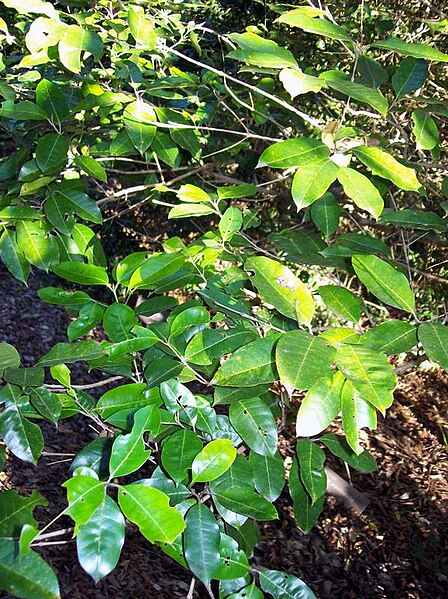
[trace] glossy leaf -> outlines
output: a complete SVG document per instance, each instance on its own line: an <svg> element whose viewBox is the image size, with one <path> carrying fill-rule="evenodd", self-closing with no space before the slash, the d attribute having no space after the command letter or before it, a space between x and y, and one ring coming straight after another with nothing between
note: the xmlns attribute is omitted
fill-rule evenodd
<svg viewBox="0 0 448 599"><path fill-rule="evenodd" d="M317 77L311 76L303 72L297 68L284 68L279 75L280 80L286 90L290 95L292 100L299 95L300 95L310 92L318 92L324 86L324 82Z"/></svg>
<svg viewBox="0 0 448 599"><path fill-rule="evenodd" d="M364 163L374 174L389 180L402 189L410 191L417 191L421 188L421 184L417 178L414 170L403 165L394 158L388 153L376 147L358 146L353 151L360 161Z"/></svg>
<svg viewBox="0 0 448 599"><path fill-rule="evenodd" d="M220 535L218 523L209 508L203 504L198 503L188 510L186 517L186 529L184 535L184 555L189 568L197 578L201 580L207 588L210 588L210 583L220 563Z"/></svg>
<svg viewBox="0 0 448 599"><path fill-rule="evenodd" d="M164 468L173 480L178 483L184 480L187 474L187 470L191 468L194 459L202 449L203 445L199 437L192 431L188 429L183 429L172 434L164 443L162 447L161 460Z"/></svg>
<svg viewBox="0 0 448 599"><path fill-rule="evenodd" d="M259 573L259 579L262 589L276 599L316 599L315 595L307 585L302 580L292 575L280 571L263 569Z"/></svg>
<svg viewBox="0 0 448 599"><path fill-rule="evenodd" d="M358 278L367 288L372 294L385 303L410 313L414 313L414 297L408 280L405 275L397 270L387 262L373 255L357 255L352 257L352 264Z"/></svg>
<svg viewBox="0 0 448 599"><path fill-rule="evenodd" d="M58 599L60 596L58 582L56 576L50 566L44 561L40 555L33 551L28 552L25 556L21 557L18 554L16 543L12 540L4 538L0 544L0 589L15 596L23 597L25 599Z"/></svg>
<svg viewBox="0 0 448 599"><path fill-rule="evenodd" d="M252 450L261 455L270 456L274 455L277 449L278 440L277 427L271 411L262 399L256 397L248 399L245 399L231 404L229 412L230 421L233 427L244 441Z"/></svg>
<svg viewBox="0 0 448 599"><path fill-rule="evenodd" d="M105 269L95 265L78 262L61 262L61 263L53 265L53 271L59 276L69 281L85 285L109 285L109 280Z"/></svg>
<svg viewBox="0 0 448 599"><path fill-rule="evenodd" d="M118 562L124 542L125 532L125 522L122 514L115 502L105 494L102 502L96 509L90 518L87 524L81 527L76 539L78 560L83 569L97 582L106 576L114 569Z"/></svg>
<svg viewBox="0 0 448 599"><path fill-rule="evenodd" d="M69 142L65 136L56 134L47 134L39 139L36 149L36 161L39 168L44 172L51 171L64 165L64 164L67 159L67 155L69 148Z"/></svg>
<svg viewBox="0 0 448 599"><path fill-rule="evenodd" d="M389 39L372 44L373 47L376 47L394 51L400 54L433 61L446 62L448 61L448 55L441 52L427 44L417 43L408 43L396 37L391 37Z"/></svg>
<svg viewBox="0 0 448 599"><path fill-rule="evenodd" d="M390 320L377 326L373 327L364 333L359 341L361 345L365 345L371 348L385 353L389 355L396 354L409 351L413 349L417 343L417 330L412 324L404 321L396 320Z"/></svg>
<svg viewBox="0 0 448 599"><path fill-rule="evenodd" d="M324 452L313 442L307 439L299 439L296 445L296 453L299 463L299 471L300 477L305 487L311 498L313 504L321 497L325 494L327 485L327 479L324 467L326 457Z"/></svg>
<svg viewBox="0 0 448 599"><path fill-rule="evenodd" d="M387 100L380 91L349 80L339 76L339 72L337 72L337 76L333 76L331 72L322 74L321 77L329 87L359 102L367 104L384 116L386 116L388 109L388 104Z"/></svg>
<svg viewBox="0 0 448 599"><path fill-rule="evenodd" d="M306 325L310 324L314 314L314 300L307 288L293 273L290 269L279 262L266 257L250 257L245 264L245 270L254 272L251 281L256 288L263 299L274 306L280 313L294 320L298 320Z"/></svg>
<svg viewBox="0 0 448 599"><path fill-rule="evenodd" d="M105 354L105 349L99 344L92 340L87 340L74 343L58 343L53 346L50 351L46 354L38 361L37 365L49 367L64 363L72 363L80 361L86 361L98 358Z"/></svg>
<svg viewBox="0 0 448 599"><path fill-rule="evenodd" d="M299 528L305 533L310 531L316 523L322 511L324 503L325 495L323 495L313 504L309 495L306 490L304 485L299 476L299 470L297 457L293 457L289 478L289 489L291 497L293 501L293 509L296 522Z"/></svg>
<svg viewBox="0 0 448 599"><path fill-rule="evenodd" d="M220 556L220 562L213 575L213 579L222 580L240 578L245 576L249 573L250 568L246 554L243 550L239 548L237 541L227 534L220 533L220 540L219 548Z"/></svg>
<svg viewBox="0 0 448 599"><path fill-rule="evenodd" d="M339 413L341 392L344 381L343 377L339 372L331 375L318 379L310 388L302 401L297 414L296 425L296 435L299 437L311 437L317 435L330 425Z"/></svg>
<svg viewBox="0 0 448 599"><path fill-rule="evenodd" d="M104 500L106 490L105 483L90 475L82 474L76 474L76 471L74 476L61 485L67 489L68 506L65 511L76 523L75 532L79 532L79 527L87 523L94 513ZM96 474L91 470L91 475Z"/></svg>
<svg viewBox="0 0 448 599"><path fill-rule="evenodd" d="M29 463L36 464L43 450L44 443L40 427L26 419L16 403L8 401L0 413L0 436L3 440L10 451L18 458ZM3 393L5 388L3 388L0 403L6 399Z"/></svg>
<svg viewBox="0 0 448 599"><path fill-rule="evenodd" d="M192 483L201 482L208 482L217 478L229 469L235 459L237 452L235 448L229 440L225 439L211 441L197 454L192 463Z"/></svg>
<svg viewBox="0 0 448 599"><path fill-rule="evenodd" d="M314 139L302 137L303 138L295 138L273 144L262 153L259 160L258 167L267 166L274 168L284 169L296 166L302 166L323 161L329 157L330 153L326 145L319 141Z"/></svg>
<svg viewBox="0 0 448 599"><path fill-rule="evenodd" d="M21 527L27 524L32 526L36 526L36 522L33 516L33 512L36 506L46 506L49 502L37 491L33 491L30 497L24 497L12 490L5 490L0 493L0 534L3 539L7 537L19 537Z"/></svg>
<svg viewBox="0 0 448 599"><path fill-rule="evenodd" d="M448 371L448 327L438 322L428 322L420 325L418 329L418 337L428 357L432 360L440 364L444 369Z"/></svg>
<svg viewBox="0 0 448 599"><path fill-rule="evenodd" d="M340 167L338 173L338 179L342 186L346 195L353 200L360 210L365 210L375 218L379 217L383 211L384 203L382 197L377 189L366 176L351 168L345 167Z"/></svg>
<svg viewBox="0 0 448 599"><path fill-rule="evenodd" d="M310 214L313 221L326 238L329 238L336 230L338 226L340 216L342 211L333 194L329 192L325 194L311 205L310 210Z"/></svg>
<svg viewBox="0 0 448 599"><path fill-rule="evenodd" d="M142 154L149 148L156 132L156 127L150 123L156 120L156 115L154 109L148 104L142 101L136 101L127 105L123 114L123 118L127 133L135 148Z"/></svg>
<svg viewBox="0 0 448 599"><path fill-rule="evenodd" d="M320 441L337 457L343 460L352 467L361 472L372 472L377 470L376 461L369 452L365 450L357 456L349 446L347 442L343 437L333 434L327 434L320 437Z"/></svg>
<svg viewBox="0 0 448 599"><path fill-rule="evenodd" d="M297 66L297 62L290 51L281 47L273 40L265 39L254 33L250 32L246 32L241 34L235 33L230 34L229 38L238 45L238 50L231 51L228 55L228 57L253 65L270 68L279 68L293 66Z"/></svg>
<svg viewBox="0 0 448 599"><path fill-rule="evenodd" d="M83 155L81 156L76 156L74 161L76 165L84 172L88 175L98 180L103 182L107 182L107 175L106 171L103 166L92 157Z"/></svg>
<svg viewBox="0 0 448 599"><path fill-rule="evenodd" d="M253 473L254 485L257 491L268 501L273 502L279 497L285 484L285 474L283 460L278 450L272 455L261 455L251 450L249 457L249 463Z"/></svg>
<svg viewBox="0 0 448 599"><path fill-rule="evenodd" d="M421 88L428 76L428 66L425 60L410 57L403 60L398 67L392 77L392 86L397 96L398 97L409 94Z"/></svg>
<svg viewBox="0 0 448 599"><path fill-rule="evenodd" d="M128 11L128 19L129 27L138 47L147 50L152 50L155 46L157 42L157 36L151 23L145 16L143 7L135 5L130 5Z"/></svg>
<svg viewBox="0 0 448 599"><path fill-rule="evenodd" d="M321 377L329 374L330 366L334 359L335 355L335 350L327 345L323 339L313 336L305 331L295 330L284 334L280 339L276 351L276 362L281 382L291 393L293 389L309 389Z"/></svg>
<svg viewBox="0 0 448 599"><path fill-rule="evenodd" d="M95 32L86 29L77 25L70 25L67 29L58 45L59 56L62 63L70 72L79 73L81 70L81 56L86 52L94 56L95 60L99 60L103 51L103 44L100 37Z"/></svg>
<svg viewBox="0 0 448 599"><path fill-rule="evenodd" d="M442 232L447 231L448 227L447 222L434 212L426 211L415 209L403 209L399 210L385 209L382 214L380 221L389 224L395 224L409 229L432 230Z"/></svg>
<svg viewBox="0 0 448 599"><path fill-rule="evenodd" d="M217 385L224 386L247 386L251 387L264 383L269 383L277 380L277 374L275 370L275 363L274 348L278 339L274 335L270 337L259 339L242 347L232 354L217 371L214 377L214 381Z"/></svg>
<svg viewBox="0 0 448 599"><path fill-rule="evenodd" d="M417 107L412 113L413 127L413 133L416 139L416 150L431 150L436 147L439 142L439 132L435 121L428 112Z"/></svg>
<svg viewBox="0 0 448 599"><path fill-rule="evenodd" d="M323 18L313 18L304 13L302 9L300 8L282 14L277 20L276 22L285 23L293 27L297 27L307 32L332 39L351 42L351 38L345 29Z"/></svg>
<svg viewBox="0 0 448 599"><path fill-rule="evenodd" d="M337 178L339 169L333 161L325 159L320 162L305 165L299 167L294 176L291 189L292 197L298 211L310 205L315 201L326 193L329 187Z"/></svg>
<svg viewBox="0 0 448 599"><path fill-rule="evenodd" d="M134 423L131 433L124 435L120 435L116 438L112 447L109 466L110 468L110 479L127 475L139 469L147 460L152 451L145 448L145 443L143 437L144 432L149 431L153 438L158 434L161 422L161 418L159 410L153 405L149 405L139 409L134 415Z"/></svg>
<svg viewBox="0 0 448 599"><path fill-rule="evenodd" d="M333 311L339 317L349 321L357 323L360 320L362 303L360 299L347 289L336 285L325 285L318 288L319 294L329 309Z"/></svg>
<svg viewBox="0 0 448 599"><path fill-rule="evenodd" d="M119 504L125 516L139 527L141 534L151 542L158 542L171 543L185 530L185 523L181 513L174 507L170 507L169 502L169 497L164 493L158 489L139 484L132 484L120 487L118 496Z"/></svg>

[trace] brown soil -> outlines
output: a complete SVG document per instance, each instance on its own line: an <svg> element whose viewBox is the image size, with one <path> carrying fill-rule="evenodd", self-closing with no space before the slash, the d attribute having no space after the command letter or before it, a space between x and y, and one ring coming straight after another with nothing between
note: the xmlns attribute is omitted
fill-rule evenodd
<svg viewBox="0 0 448 599"><path fill-rule="evenodd" d="M353 516L330 496L318 525L306 536L295 527L286 495L277 502L283 519L261 526L262 543L255 556L259 565L288 571L304 579L321 599L364 599L445 598L448 592L447 521L448 482L446 477L448 458L445 434L448 409L448 377L445 373L420 371L403 376L395 403L379 426L369 437L369 447L379 462L379 471L368 475L349 472L353 483L359 490L370 494L371 501L362 516ZM111 575L96 586L77 564L75 542L45 548L42 553L58 573L63 599L126 599L187 597L191 576L141 537L134 528L130 528L119 565ZM67 318L65 310L44 304L37 298L36 289L53 283L48 276L33 277L28 288L16 283L5 270L0 268L0 340L12 343L21 351L24 365L31 365L56 342L65 340ZM12 457L8 459L6 473L0 474L0 488L13 488L25 495L38 488L49 499L49 507L35 510L42 525L65 507L65 494L59 485L68 477L69 462L61 462L59 457L43 456L37 467L25 465ZM97 435L80 417L61 422L57 429L50 425L43 425L47 452L75 453ZM79 368L75 373L77 382L92 382L96 377ZM336 460L330 460L330 466L346 479L348 474ZM69 518L60 522L61 527L72 526ZM198 583L195 596L204 597ZM285 452L289 448L285 438Z"/></svg>

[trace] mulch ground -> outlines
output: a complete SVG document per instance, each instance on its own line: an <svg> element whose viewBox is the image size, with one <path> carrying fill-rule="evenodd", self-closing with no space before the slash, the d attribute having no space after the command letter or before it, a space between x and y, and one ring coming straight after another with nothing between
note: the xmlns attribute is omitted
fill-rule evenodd
<svg viewBox="0 0 448 599"><path fill-rule="evenodd" d="M379 471L372 474L347 473L341 464L331 458L329 465L345 478L350 474L353 485L370 496L370 502L362 515L356 517L330 496L318 525L306 536L295 527L287 498L282 496L277 503L282 520L261 525L262 542L254 557L260 565L288 571L304 579L321 599L362 599L446 598L448 593L447 516L448 487L447 468L448 375L437 371L419 371L402 376L393 406L374 432L369 435L368 446L378 460ZM58 573L63 599L133 599L186 597L192 576L150 544L131 527L128 532L120 563L112 574L96 586L77 564L75 542L47 547L41 552ZM41 302L35 291L40 287L53 284L50 277L33 277L28 288L16 282L0 266L0 341L12 342L21 352L24 365L31 365L56 342L66 340L65 333L68 318L64 310ZM38 508L35 513L42 525L65 507L65 494L59 485L68 478L69 463L56 456L46 455L41 458L38 468L24 464L10 456L5 473L0 474L0 489L13 488L25 495L38 488L49 500L49 508ZM59 428L44 424L43 429L47 453L76 453L97 435L80 417L60 422ZM87 373L80 367L74 371L77 383L94 381L96 375ZM60 527L71 526L71 519L61 519ZM196 597L205 597L197 584Z"/></svg>

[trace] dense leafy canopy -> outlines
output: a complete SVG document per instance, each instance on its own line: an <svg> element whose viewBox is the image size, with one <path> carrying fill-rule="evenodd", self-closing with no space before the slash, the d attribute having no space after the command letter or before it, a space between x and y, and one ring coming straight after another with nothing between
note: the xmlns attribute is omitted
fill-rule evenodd
<svg viewBox="0 0 448 599"><path fill-rule="evenodd" d="M434 176L441 153L439 127L447 111L434 92L439 66L448 56L414 34L379 40L374 18L359 11L344 22L310 3L287 11L284 5L270 6L269 24L222 35L203 25L201 2L61 2L0 0L1 141L0 180L0 258L10 275L25 283L33 270L49 272L55 284L39 290L41 300L66 307L71 318L66 341L54 346L31 367L23 368L20 353L9 343L0 343L0 438L15 457L36 465L45 445L39 420L53 423L80 413L104 433L80 451L70 467L65 514L73 518L80 566L97 582L117 565L125 538L125 520L135 523L144 537L189 570L216 597L314 598L311 588L293 575L257 567L251 560L257 537L256 520L271 520L279 516L273 503L287 486L298 527L308 533L320 515L327 489L326 458L328 451L361 472L373 472L376 463L363 446L359 430L376 428L378 410L383 415L392 402L397 379L388 356L427 358L448 369L448 329L421 284L423 247L446 247L448 226L437 197L447 193L448 184ZM37 491L28 499L8 490L0 494L0 589L23 598L59 597L58 583L52 569L32 548L51 524L39 530L32 510L46 501ZM107 223L143 208L190 228L155 245L134 244L131 251L111 250ZM77 388L69 365L79 362L111 376L118 383L98 397ZM279 433L294 420L298 440L292 464L279 452ZM288 201L275 207L276 195ZM101 325L102 337L92 334Z"/></svg>

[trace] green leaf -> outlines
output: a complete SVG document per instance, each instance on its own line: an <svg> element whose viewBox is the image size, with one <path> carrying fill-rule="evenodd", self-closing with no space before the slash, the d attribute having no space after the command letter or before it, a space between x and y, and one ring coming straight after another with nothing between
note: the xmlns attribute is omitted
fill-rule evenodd
<svg viewBox="0 0 448 599"><path fill-rule="evenodd" d="M241 228L243 224L243 216L241 210L235 207L229 207L224 213L220 220L218 227L223 241L225 242L231 240L234 234L238 232Z"/></svg>
<svg viewBox="0 0 448 599"><path fill-rule="evenodd" d="M156 132L156 127L151 123L157 120L156 114L152 106L140 100L138 100L127 105L123 114L123 120L128 135L135 148L142 154L147 151L151 144Z"/></svg>
<svg viewBox="0 0 448 599"><path fill-rule="evenodd" d="M368 178L354 169L346 167L339 167L338 175L337 177L343 188L346 195L353 200L356 205L362 210L366 211L377 219L381 214L383 210L384 204L383 200L378 190Z"/></svg>
<svg viewBox="0 0 448 599"><path fill-rule="evenodd" d="M183 218L203 216L211 214L216 213L216 210L211 206L199 204L180 204L170 209L168 216L169 219Z"/></svg>
<svg viewBox="0 0 448 599"><path fill-rule="evenodd" d="M325 238L329 238L335 232L339 225L339 219L342 211L334 196L331 192L326 193L312 204L310 208L310 215L313 222L323 234Z"/></svg>
<svg viewBox="0 0 448 599"><path fill-rule="evenodd" d="M0 544L0 589L14 596L22 597L25 599L58 599L60 596L58 582L56 577L53 571L50 567L36 552L32 551L28 552L25 556L21 557L18 554L17 546L14 540L4 539Z"/></svg>
<svg viewBox="0 0 448 599"><path fill-rule="evenodd" d="M61 125L68 117L70 113L70 109L60 86L46 79L42 79L38 84L36 88L36 101L38 106L43 110L44 110L50 120L56 125Z"/></svg>
<svg viewBox="0 0 448 599"><path fill-rule="evenodd" d="M6 397L5 390L8 387L3 387L0 402L8 400L0 414L0 436L3 440L8 448L15 456L23 461L36 464L42 452L44 445L42 434L39 426L31 422L24 417L12 396Z"/></svg>
<svg viewBox="0 0 448 599"><path fill-rule="evenodd" d="M201 202L208 202L212 199L207 192L196 186L191 184L185 184L180 187L177 193L178 199L182 202L192 203Z"/></svg>
<svg viewBox="0 0 448 599"><path fill-rule="evenodd" d="M388 102L387 100L380 91L349 80L341 77L339 70L335 74L332 71L328 72L324 72L320 77L328 87L360 102L367 104L384 116L386 116L388 111Z"/></svg>
<svg viewBox="0 0 448 599"><path fill-rule="evenodd" d="M439 133L436 122L434 120L427 111L417 108L412 112L413 128L413 133L416 139L416 150L431 150L437 146L439 142Z"/></svg>
<svg viewBox="0 0 448 599"><path fill-rule="evenodd" d="M130 278L128 285L131 288L147 288L151 289L155 287L157 282L178 271L184 265L184 258L176 254L156 254L148 258L141 266L136 269Z"/></svg>
<svg viewBox="0 0 448 599"><path fill-rule="evenodd" d="M52 19L59 20L59 13L50 2L45 2L42 0L28 0L25 6L21 0L1 0L2 3L9 8L13 8L20 14L30 14L32 13L43 14Z"/></svg>
<svg viewBox="0 0 448 599"><path fill-rule="evenodd" d="M362 301L350 291L344 287L333 285L326 285L318 288L318 292L329 309L335 313L340 318L356 323L359 321L361 315Z"/></svg>
<svg viewBox="0 0 448 599"><path fill-rule="evenodd" d="M443 368L448 371L448 328L447 326L437 322L428 322L420 325L418 329L418 337L428 357L433 361L439 364Z"/></svg>
<svg viewBox="0 0 448 599"><path fill-rule="evenodd" d="M163 467L172 479L177 483L183 482L187 474L187 470L191 468L194 459L202 449L203 445L199 437L192 431L188 429L184 429L175 432L165 441L162 447L161 460Z"/></svg>
<svg viewBox="0 0 448 599"><path fill-rule="evenodd" d="M278 517L277 511L270 501L259 495L248 485L236 485L225 488L221 486L217 489L211 488L213 496L227 509L239 514L241 514L257 520L264 521L272 520Z"/></svg>
<svg viewBox="0 0 448 599"><path fill-rule="evenodd" d="M139 527L141 534L151 542L161 542L170 544L185 530L185 523L181 513L176 507L170 507L169 502L169 497L164 493L158 489L139 484L133 484L120 487L118 496L119 504L125 516Z"/></svg>
<svg viewBox="0 0 448 599"><path fill-rule="evenodd" d="M295 138L276 143L266 149L261 155L257 167L268 166L274 168L284 169L296 166L302 166L314 163L318 163L326 159L330 156L330 151L322 142L314 139L302 137L303 138Z"/></svg>
<svg viewBox="0 0 448 599"><path fill-rule="evenodd" d="M300 579L292 575L280 571L263 569L259 571L259 581L262 589L276 599L316 599L316 597L309 587Z"/></svg>
<svg viewBox="0 0 448 599"><path fill-rule="evenodd" d="M2 342L4 343L0 343L0 376L2 376L4 371L8 369L15 369L19 368L21 360L19 353L14 346L8 343Z"/></svg>
<svg viewBox="0 0 448 599"><path fill-rule="evenodd" d="M71 282L77 283L90 286L93 285L109 285L109 278L104 268L95 265L78 262L62 262L53 266L53 271L59 276Z"/></svg>
<svg viewBox="0 0 448 599"><path fill-rule="evenodd" d="M107 175L106 171L102 165L90 156L76 156L74 161L76 166L77 166L84 172L88 175L98 180L103 182L107 182Z"/></svg>
<svg viewBox="0 0 448 599"><path fill-rule="evenodd" d="M317 435L331 424L338 414L340 409L340 399L344 378L340 373L332 373L330 376L323 377L316 381L306 394L299 408L296 423L296 435L299 437L311 437Z"/></svg>
<svg viewBox="0 0 448 599"><path fill-rule="evenodd" d="M59 55L62 64L71 72L78 73L81 71L81 56L85 51L93 55L96 60L100 60L103 50L103 44L100 37L94 32L83 28L77 25L71 25L66 30L58 45Z"/></svg>
<svg viewBox="0 0 448 599"><path fill-rule="evenodd" d="M105 494L102 502L96 509L86 525L81 527L76 540L78 559L82 568L97 582L106 576L114 569L118 562L125 537L125 522L122 514L115 502Z"/></svg>
<svg viewBox="0 0 448 599"><path fill-rule="evenodd" d="M218 358L226 354L231 353L250 342L257 339L258 335L255 329L235 327L224 331L208 328L198 332L191 340L188 344L185 351L185 357L190 363L201 365L210 365Z"/></svg>
<svg viewBox="0 0 448 599"><path fill-rule="evenodd" d="M103 356L106 352L103 346L92 340L86 340L73 343L58 343L53 346L48 353L43 356L37 363L38 366L53 366L64 363L69 363L92 360Z"/></svg>
<svg viewBox="0 0 448 599"><path fill-rule="evenodd" d="M192 463L192 483L212 481L220 476L228 470L234 461L237 453L236 449L230 440L224 439L219 439L210 442L197 454Z"/></svg>
<svg viewBox="0 0 448 599"><path fill-rule="evenodd" d="M131 409L138 409L151 403L153 399L160 402L160 397L158 391L145 392L146 387L146 383L130 383L132 384L122 385L108 391L102 395L97 404L95 410L105 421L112 415L122 410Z"/></svg>
<svg viewBox="0 0 448 599"><path fill-rule="evenodd" d="M265 39L254 33L246 32L241 34L233 33L228 36L232 41L238 45L239 49L229 52L228 57L259 67L278 68L297 66L297 62L290 51L279 46L273 40Z"/></svg>
<svg viewBox="0 0 448 599"><path fill-rule="evenodd" d="M323 495L313 504L300 478L297 457L294 457L291 467L289 479L289 489L291 497L293 501L293 506L295 519L298 526L304 533L308 533L316 523L323 508L325 495Z"/></svg>
<svg viewBox="0 0 448 599"><path fill-rule="evenodd" d="M303 330L294 330L284 334L279 341L276 352L276 362L281 382L291 393L293 389L309 389L321 377L329 374L330 366L334 360L335 354L334 348L329 347L323 339L314 336Z"/></svg>
<svg viewBox="0 0 448 599"><path fill-rule="evenodd" d="M276 21L277 22L288 24L292 27L297 27L307 32L316 34L320 36L342 41L351 42L353 41L345 29L323 18L313 18L304 13L301 7L300 8L287 12L281 15Z"/></svg>
<svg viewBox="0 0 448 599"><path fill-rule="evenodd" d="M392 85L397 97L403 96L411 93L421 88L426 80L428 75L428 63L424 60L410 57L403 60L398 67L392 77Z"/></svg>
<svg viewBox="0 0 448 599"><path fill-rule="evenodd" d="M304 284L293 273L290 269L279 262L266 257L252 257L245 261L245 271L253 271L255 274L251 278L251 282L256 288L263 300L272 305L282 314L294 320L298 320L304 324L309 325L313 317L315 307L313 297Z"/></svg>
<svg viewBox="0 0 448 599"><path fill-rule="evenodd" d="M292 100L299 95L300 95L310 92L318 92L324 86L324 82L317 77L311 76L304 73L299 68L284 68L279 75L280 80L286 90L290 95Z"/></svg>
<svg viewBox="0 0 448 599"><path fill-rule="evenodd" d="M274 382L278 377L275 368L275 361L274 348L278 337L274 336L259 339L242 347L232 354L217 371L214 377L214 383L221 386L247 386L251 387L264 383L269 383Z"/></svg>
<svg viewBox="0 0 448 599"><path fill-rule="evenodd" d="M359 443L358 431L361 427L358 418L358 407L355 395L355 390L352 384L348 380L344 384L341 395L341 406L342 424L347 443L357 456L364 450Z"/></svg>
<svg viewBox="0 0 448 599"><path fill-rule="evenodd" d="M114 442L112 448L109 465L110 469L110 479L127 475L139 469L147 460L151 453L151 449L146 449L146 445L143 436L144 432L149 431L152 438L158 434L161 423L161 416L157 407L153 405L149 405L139 409L134 415L134 423L131 433L124 435L119 435Z"/></svg>
<svg viewBox="0 0 448 599"><path fill-rule="evenodd" d="M111 341L118 342L123 341L132 337L131 330L139 322L132 309L127 305L120 303L114 303L109 305L104 314L103 325L106 333Z"/></svg>
<svg viewBox="0 0 448 599"><path fill-rule="evenodd" d="M63 167L66 161L69 148L69 142L65 136L57 134L47 134L40 138L37 144L36 151L36 161L38 166L42 172L51 172L56 169Z"/></svg>
<svg viewBox="0 0 448 599"><path fill-rule="evenodd" d="M32 526L36 526L36 522L33 516L33 512L36 506L40 505L43 506L49 505L47 501L38 491L33 491L30 497L24 497L12 490L5 490L0 493L0 534L3 540L7 537L19 537L21 527L27 524Z"/></svg>
<svg viewBox="0 0 448 599"><path fill-rule="evenodd" d="M105 483L90 475L80 474L73 476L61 485L67 489L67 499L69 504L65 511L75 522L75 535L79 531L79 527L87 523L94 513L104 500L106 489ZM91 473L97 475L92 469Z"/></svg>
<svg viewBox="0 0 448 599"><path fill-rule="evenodd" d="M218 567L213 574L213 578L219 580L226 580L245 577L249 573L250 569L246 553L240 548L236 540L226 534L220 533L220 540L219 548L220 556L220 562Z"/></svg>
<svg viewBox="0 0 448 599"><path fill-rule="evenodd" d="M181 158L178 146L168 135L157 131L151 145L151 149L157 156L159 160L160 160L172 168L176 168L180 165Z"/></svg>
<svg viewBox="0 0 448 599"><path fill-rule="evenodd" d="M255 583L252 583L251 585L243 587L242 589L226 597L226 599L263 599L263 595L261 591L256 587Z"/></svg>
<svg viewBox="0 0 448 599"><path fill-rule="evenodd" d="M36 222L20 221L17 225L17 242L20 249L30 263L35 266L47 272L53 263L58 260L57 249L55 246L54 239L48 238L44 225L40 222Z"/></svg>
<svg viewBox="0 0 448 599"><path fill-rule="evenodd" d="M352 264L356 274L359 279L367 288L370 292L383 302L387 304L408 312L413 313L415 308L414 301L414 296L408 280L405 275L397 270L387 262L373 255L356 255L352 257Z"/></svg>
<svg viewBox="0 0 448 599"><path fill-rule="evenodd" d="M384 223L397 225L411 229L432 230L442 232L446 232L448 228L448 223L436 213L417 209L403 209L399 210L385 209L381 216L380 222Z"/></svg>
<svg viewBox="0 0 448 599"><path fill-rule="evenodd" d="M369 452L365 450L361 454L356 455L343 437L331 433L324 435L319 439L333 454L346 462L350 466L361 472L369 473L377 470L376 461Z"/></svg>
<svg viewBox="0 0 448 599"><path fill-rule="evenodd" d="M6 228L0 238L0 258L12 275L20 281L26 283L29 273L29 265L23 253L18 245L15 232Z"/></svg>
<svg viewBox="0 0 448 599"><path fill-rule="evenodd" d="M326 457L324 452L313 442L308 439L299 439L296 445L296 453L299 463L299 471L300 477L305 487L311 498L313 505L321 497L325 494L327 486L327 479L324 466Z"/></svg>
<svg viewBox="0 0 448 599"><path fill-rule="evenodd" d="M404 166L389 154L376 147L358 146L353 151L357 158L367 166L376 175L389 180L402 189L409 191L417 191L422 187L416 176L415 170Z"/></svg>
<svg viewBox="0 0 448 599"><path fill-rule="evenodd" d="M417 332L415 327L411 324L407 322L398 320L390 320L372 328L362 335L359 341L360 345L365 345L371 348L389 355L396 354L403 352L407 352L413 349L417 343Z"/></svg>
<svg viewBox="0 0 448 599"><path fill-rule="evenodd" d="M402 55L429 60L441 62L448 62L448 55L447 55L432 47L426 44L418 43L408 43L396 37L391 37L389 39L372 44L372 47L381 48L394 51Z"/></svg>
<svg viewBox="0 0 448 599"><path fill-rule="evenodd" d="M377 61L365 55L360 55L356 67L364 82L367 86L376 88L384 84L388 81L388 73Z"/></svg>
<svg viewBox="0 0 448 599"><path fill-rule="evenodd" d="M274 455L277 449L278 442L277 427L271 411L265 402L261 398L253 397L254 398L245 399L231 404L229 412L230 421L233 427L248 446L254 451L262 455Z"/></svg>
<svg viewBox="0 0 448 599"><path fill-rule="evenodd" d="M102 319L104 311L104 308L98 304L91 302L80 309L78 316L78 318L70 323L67 330L68 337L71 342L90 332Z"/></svg>
<svg viewBox="0 0 448 599"><path fill-rule="evenodd" d="M2 103L0 110L0 116L8 119L28 121L39 121L47 119L47 114L36 104L30 101L26 101L15 103L9 100Z"/></svg>
<svg viewBox="0 0 448 599"><path fill-rule="evenodd" d="M285 484L285 475L283 459L277 450L273 456L267 455L261 455L251 450L249 457L249 463L252 469L255 488L268 501L273 502L279 497Z"/></svg>
<svg viewBox="0 0 448 599"><path fill-rule="evenodd" d="M334 182L338 175L339 169L335 163L327 159L325 159L320 162L305 165L299 167L294 176L291 189L291 194L298 211L308 206L326 193L330 185Z"/></svg>
<svg viewBox="0 0 448 599"><path fill-rule="evenodd" d="M393 369L385 355L375 350L356 344L358 345L342 345L338 347L335 361L337 366L346 377L354 386L363 398L368 401L384 414L386 408L390 407L393 397L391 391L396 387L396 377Z"/></svg>
<svg viewBox="0 0 448 599"><path fill-rule="evenodd" d="M55 394L50 392L46 386L40 386L30 390L30 400L32 404L44 418L48 419L56 424L61 414L61 405L58 396Z"/></svg>
<svg viewBox="0 0 448 599"><path fill-rule="evenodd" d="M186 529L184 535L184 555L189 568L197 578L201 580L208 589L210 589L210 583L220 563L220 535L218 523L210 510L204 504L198 503L188 510L186 517Z"/></svg>
<svg viewBox="0 0 448 599"><path fill-rule="evenodd" d="M157 41L157 36L151 23L145 16L143 7L135 5L130 5L128 11L128 21L130 29L138 48L142 48L146 50L151 50L155 48Z"/></svg>

